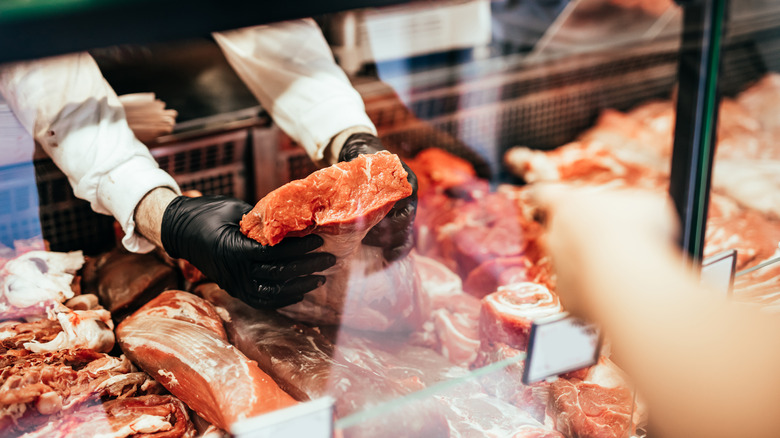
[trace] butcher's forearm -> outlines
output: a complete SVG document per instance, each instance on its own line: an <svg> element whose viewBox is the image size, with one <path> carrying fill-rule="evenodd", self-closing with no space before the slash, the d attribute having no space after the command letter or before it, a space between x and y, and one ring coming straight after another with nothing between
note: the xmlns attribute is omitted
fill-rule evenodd
<svg viewBox="0 0 780 438"><path fill-rule="evenodd" d="M177 195L174 191L165 187L159 187L146 194L136 208L135 217L137 232L139 233L158 247L162 248L161 237L161 227L163 215L167 206Z"/></svg>

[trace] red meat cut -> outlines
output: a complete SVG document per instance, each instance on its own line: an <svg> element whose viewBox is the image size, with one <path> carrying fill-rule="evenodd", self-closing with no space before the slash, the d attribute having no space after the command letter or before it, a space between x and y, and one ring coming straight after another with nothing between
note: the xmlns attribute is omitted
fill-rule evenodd
<svg viewBox="0 0 780 438"><path fill-rule="evenodd" d="M241 221L241 232L264 245L275 245L288 236L300 236L315 233L323 238L325 244L318 250L336 255L337 263L322 273L327 278L324 285L306 294L302 302L283 308L282 312L291 317L315 324L338 324L359 329L379 331L409 331L415 324L414 299L419 283L411 261L407 257L389 264L384 258L380 248L360 244L368 231L384 217L396 202L411 195L412 188L399 158L385 151L370 155L362 155L352 161L340 163L313 173L304 179L291 182L266 195Z"/></svg>
<svg viewBox="0 0 780 438"><path fill-rule="evenodd" d="M290 182L266 195L241 221L241 232L264 245L275 245L288 236L302 236L313 233L322 234L341 234L358 232L370 229L387 214L395 202L412 195L412 188L407 179L407 174L397 156L385 151L370 155L362 155L349 162L343 162L315 172L303 179Z"/></svg>
<svg viewBox="0 0 780 438"><path fill-rule="evenodd" d="M632 426L633 403L631 391L625 387L607 388L596 384L573 380L560 379L552 383L548 409L551 416L554 420L556 429L567 436L577 438L619 438L625 436Z"/></svg>
<svg viewBox="0 0 780 438"><path fill-rule="evenodd" d="M257 363L249 359L229 343L220 318L211 304L191 294L180 291L167 291L148 303L121 323L116 331L121 348L140 367L159 381L162 385L210 423L226 430L236 421L292 405L296 402L258 368Z"/></svg>
<svg viewBox="0 0 780 438"><path fill-rule="evenodd" d="M487 295L482 301L480 316L480 330L481 342L490 344L503 343L519 350L525 350L528 342L528 337L533 320L559 313L562 309L557 296L541 285L533 283L517 283L500 287L497 292Z"/></svg>

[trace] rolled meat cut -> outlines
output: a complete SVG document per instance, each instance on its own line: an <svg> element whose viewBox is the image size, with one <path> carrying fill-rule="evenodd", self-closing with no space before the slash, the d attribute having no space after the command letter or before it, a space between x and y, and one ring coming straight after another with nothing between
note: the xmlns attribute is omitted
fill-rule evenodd
<svg viewBox="0 0 780 438"><path fill-rule="evenodd" d="M491 344L503 343L513 348L524 351L527 347L530 330L533 320L561 312L562 308L557 297L544 286L538 284L525 282L500 287L497 292L487 295L482 301L480 316L480 334L482 342Z"/></svg>
<svg viewBox="0 0 780 438"><path fill-rule="evenodd" d="M167 291L148 303L120 324L116 331L120 345L125 353L137 364L193 410L214 425L226 430L236 421L292 405L296 402L253 362L229 343L220 318L211 304L191 294L180 291Z"/></svg>
<svg viewBox="0 0 780 438"><path fill-rule="evenodd" d="M313 173L306 178L288 183L265 196L241 221L241 232L264 245L275 245L286 237L319 234L325 242L319 250L336 255L337 264L322 273L327 277L324 285L305 295L302 302L284 308L282 312L294 318L317 324L339 324L361 329L382 331L408 330L414 318L414 294L419 285L412 264L407 258L391 263L385 261L380 248L360 244L371 228L384 218L396 202L411 195L413 189L407 180L408 175L397 156L384 151L375 154L358 156L354 161L340 163Z"/></svg>

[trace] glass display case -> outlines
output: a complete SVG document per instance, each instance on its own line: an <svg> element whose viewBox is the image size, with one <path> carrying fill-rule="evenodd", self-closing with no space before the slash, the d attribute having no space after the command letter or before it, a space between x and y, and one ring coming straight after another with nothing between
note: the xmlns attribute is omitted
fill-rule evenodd
<svg viewBox="0 0 780 438"><path fill-rule="evenodd" d="M668 196L688 206L691 217L707 217L706 226L681 214L682 228L701 251L692 263L736 249L731 299L777 309L780 228L776 104L780 100L779 9L772 1L703 2L682 7L667 0L343 2L261 5L134 1L101 2L12 2L0 7L0 39L17 41L0 60L0 232L0 436L339 436L644 437L653 414L598 330L575 321L572 326L588 336L543 341L540 327L567 317L559 298L555 262L545 245L545 216L530 188L550 181L602 191L618 189ZM222 281L233 297L189 261L170 257L161 246L133 241L142 194L133 194L155 177L192 199L219 194L249 203L232 225L268 248L314 233L322 237L322 251L337 255L314 290L283 306L265 305ZM335 104L288 115L286 95L313 101L345 84L362 102L369 130L389 152L327 161L345 128L312 149L319 119L336 125L353 114L353 102L334 91ZM415 240L410 254L392 258L362 238L411 192L407 169L416 175L416 218L408 231ZM122 154L124 138L174 181L139 170L92 172ZM559 371L530 380L525 369L531 350L559 352ZM267 53L238 41L257 32L286 32ZM306 212L288 210L290 205L323 204L317 223L294 228ZM294 80L283 82L287 70L302 74L298 81L325 81L311 96ZM580 347L596 352L588 366L568 366ZM108 198L125 195L136 200L128 210ZM266 223L274 215L294 215L282 225ZM266 62L256 54L271 53L289 63ZM274 276L277 296L291 280ZM314 39L295 42L295 37L316 28ZM119 177L127 182L125 193L112 188Z"/></svg>

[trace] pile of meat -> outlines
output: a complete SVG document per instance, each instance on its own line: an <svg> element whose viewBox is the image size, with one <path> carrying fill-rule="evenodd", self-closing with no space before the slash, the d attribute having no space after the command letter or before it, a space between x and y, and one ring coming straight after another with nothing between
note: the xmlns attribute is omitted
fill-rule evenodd
<svg viewBox="0 0 780 438"><path fill-rule="evenodd" d="M163 388L147 374L139 371L125 355L111 355L115 341L111 314L98 304L98 296L91 294L81 294L77 273L85 261L80 252L62 253L43 251L30 251L9 260L0 271L0 426L3 436L15 436L23 434L27 437L92 436L120 437L133 436L194 436L195 430L185 405L173 396L163 394Z"/></svg>
<svg viewBox="0 0 780 438"><path fill-rule="evenodd" d="M776 107L780 94L780 74L771 73L732 99L724 98L720 107L710 206L705 239L705 257L730 249L738 249L737 271L743 270L780 256L780 119ZM504 157L507 168L528 182L559 181L603 187L620 187L666 193L668 185L675 117L675 104L672 100L649 102L626 113L605 109L594 127L585 132L575 141L548 152L537 151L522 147L512 148ZM760 303L767 310L780 310L780 266L776 265L736 278L734 299Z"/></svg>
<svg viewBox="0 0 780 438"><path fill-rule="evenodd" d="M551 260L540 243L543 229L526 189L506 184L493 188L465 161L438 149L426 149L407 162L419 179L415 250L405 258L388 264L379 249L362 244L363 237L397 202L412 193L399 158L387 152L366 156L319 171L270 193L242 220L241 231L265 245L274 245L287 236L321 235L326 242L321 250L335 254L339 262L325 273L327 282L300 303L277 311L254 309L228 295L187 264L115 250L85 262L80 253L58 254L39 250L7 258L0 274L1 346L0 426L6 435L192 436L203 431L221 433L244 419L328 395L335 398L336 425L346 436L561 437L615 438L633 435L644 421L641 408L623 372L604 354L597 365L529 386L520 382L532 321L561 312ZM780 118L763 108L780 95L780 80L772 75L722 107L717 164L707 237L707 254L731 248L739 249L738 270L775 256L780 235L777 193L778 177L769 177L780 157L774 138L780 133ZM672 102L652 102L627 113L606 110L595 127L574 142L548 153L517 147L506 155L507 166L527 181L562 180L582 184L664 192L667 184L674 114ZM771 304L780 302L780 271L766 268L738 281L738 296Z"/></svg>

